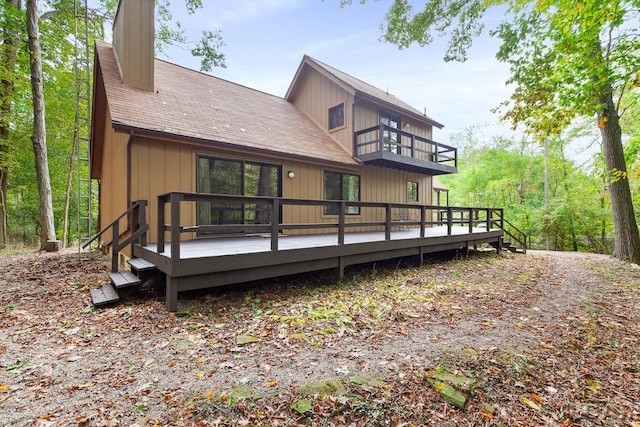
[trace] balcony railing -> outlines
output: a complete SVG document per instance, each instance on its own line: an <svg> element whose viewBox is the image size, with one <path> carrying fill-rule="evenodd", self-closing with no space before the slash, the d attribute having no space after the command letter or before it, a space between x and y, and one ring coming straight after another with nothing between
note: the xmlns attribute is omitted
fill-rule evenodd
<svg viewBox="0 0 640 427"><path fill-rule="evenodd" d="M364 162L380 166L434 175L457 173L457 149L399 129L381 124L376 126L361 130L354 133L356 157Z"/></svg>

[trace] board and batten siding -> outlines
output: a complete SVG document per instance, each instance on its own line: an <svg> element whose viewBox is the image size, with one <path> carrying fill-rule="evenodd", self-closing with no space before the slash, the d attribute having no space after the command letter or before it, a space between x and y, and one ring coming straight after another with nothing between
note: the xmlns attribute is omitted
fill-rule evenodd
<svg viewBox="0 0 640 427"><path fill-rule="evenodd" d="M144 138L135 138L131 148L131 201L148 200L147 219L151 227L148 235L149 241L157 241L156 227L157 221L157 196L171 191L195 192L196 168L193 148L187 145ZM182 225L187 226L195 225L195 207L193 203L183 203L181 207L181 219ZM184 233L181 239L186 240L194 237L188 233ZM164 211L168 222L169 219L169 204Z"/></svg>
<svg viewBox="0 0 640 427"><path fill-rule="evenodd" d="M129 137L128 133L118 132L111 127L111 117L108 108L105 115L104 138L104 146L103 151L100 184L100 192L99 196L100 202L100 229L104 228L127 209L127 202L126 198L127 192L126 172L127 158L127 144ZM110 243L113 235L109 232L100 236L103 243ZM125 217L119 224L119 229L121 233L125 231L127 226L127 221Z"/></svg>
<svg viewBox="0 0 640 427"><path fill-rule="evenodd" d="M431 178L424 175L371 166L352 168L345 168L314 164L293 160L242 154L238 152L215 150L204 147L197 147L165 141L135 138L131 148L131 200L148 200L147 219L151 227L148 237L150 241L156 241L157 195L173 191L196 192L196 160L198 155L203 155L226 159L232 159L267 163L281 166L282 172L282 194L283 198L306 199L323 199L324 172L328 171L355 174L360 176L361 190L361 201L407 203L407 181L419 182L419 204L431 204ZM283 206L283 223L294 224L305 223L336 222L336 215L325 215L321 207L311 206ZM346 221L383 221L385 212L381 209L363 209L360 215L349 215ZM181 222L183 226L196 225L196 207L194 203L182 203L181 212ZM295 232L319 233L336 231L331 229L318 229ZM195 237L195 233L183 233L182 239L190 239ZM288 171L294 172L294 178L288 178ZM289 234L294 234L294 230L284 231ZM415 219L416 210L410 217ZM393 216L404 215L401 211ZM124 204L118 214L125 210ZM126 177L126 170L121 174ZM167 210L166 215L168 221L169 215Z"/></svg>
<svg viewBox="0 0 640 427"><path fill-rule="evenodd" d="M349 153L353 153L352 111L354 99L353 95L329 79L325 77L317 71L307 67L303 72L300 84L291 100L294 105L300 109L323 129L327 130L330 135ZM345 125L330 131L328 130L329 122L329 109L344 102Z"/></svg>

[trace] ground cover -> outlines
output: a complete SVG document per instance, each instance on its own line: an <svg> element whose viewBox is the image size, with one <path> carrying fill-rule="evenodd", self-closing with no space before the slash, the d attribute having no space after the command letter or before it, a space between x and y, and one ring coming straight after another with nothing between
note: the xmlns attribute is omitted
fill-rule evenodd
<svg viewBox="0 0 640 427"><path fill-rule="evenodd" d="M526 255L475 254L463 260L434 259L419 268L403 260L349 269L347 281L335 284L332 274L315 274L179 295L179 313L166 313L162 287L152 283L120 304L96 310L91 307L88 289L107 282L108 262L104 257L82 262L75 253L25 253L0 257L0 419L2 425L271 425L366 426L479 425L640 426L640 269L603 255L567 253L531 252Z"/></svg>

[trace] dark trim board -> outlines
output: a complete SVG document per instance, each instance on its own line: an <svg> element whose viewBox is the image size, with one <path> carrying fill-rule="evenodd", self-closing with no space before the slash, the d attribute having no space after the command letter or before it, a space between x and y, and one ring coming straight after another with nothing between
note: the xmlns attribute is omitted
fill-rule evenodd
<svg viewBox="0 0 640 427"><path fill-rule="evenodd" d="M168 311L177 311L177 297L179 292L215 287L327 269L336 269L338 279L343 279L345 267L358 264L396 258L415 256L422 260L424 254L460 249L464 249L485 243L499 245L504 232L500 229L487 230L476 230L472 233L459 233L441 236L417 237L411 229L406 232L394 232L390 241L380 237L380 233L350 233L352 243L339 244L329 244L332 235L289 236L282 239L283 248L276 251L268 250L269 240L258 236L184 241L180 243L183 259L171 260L171 247L167 245L164 252L158 253L156 244L150 243L146 246L134 245L134 256L146 259L156 265L159 270L166 274L166 302Z"/></svg>

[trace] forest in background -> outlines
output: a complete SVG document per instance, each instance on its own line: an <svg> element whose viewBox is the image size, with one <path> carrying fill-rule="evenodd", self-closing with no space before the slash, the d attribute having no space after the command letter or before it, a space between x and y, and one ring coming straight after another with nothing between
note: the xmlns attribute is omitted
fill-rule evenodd
<svg viewBox="0 0 640 427"><path fill-rule="evenodd" d="M511 139L503 137L480 141L471 129L456 138L452 145L459 147L459 174L441 179L450 189L450 204L461 206L480 206L503 207L507 218L528 235L533 247L544 247L547 234L552 250L580 250L608 253L612 250L613 228L607 182L611 177L604 164L602 155L595 156L589 165L576 165L575 154L567 151L569 143L580 136L580 132L565 132L559 137L547 137L548 187L548 202L544 194L545 157L543 147L538 139ZM0 235L0 247L37 246L39 238L39 215L38 194L31 137L33 129L28 47L25 41L24 14L19 2L7 0L0 2L2 62L0 66L2 113L0 121L0 175L2 179L2 204L6 208L6 241ZM77 244L78 180L69 178L71 169L81 167L74 163L73 151L76 98L76 55L73 34L74 25L73 0L43 2L47 11L40 20L45 101L47 106L47 142L56 232L59 239L63 237L65 201L69 192L69 222L67 226L67 245ZM626 93L626 104L630 106L622 117L627 174L619 179L628 179L636 208L640 202L639 186L640 164L637 160L640 144L639 114L637 89ZM105 1L90 13L89 39L103 38L104 23L112 19L116 1ZM167 24L172 20L168 10L160 4L159 8L158 49L165 43L182 41L180 33ZM212 43L194 54L210 58L209 67L224 64L217 45ZM97 185L93 185L93 215L97 217ZM14 48L14 66L6 59ZM220 40L217 34L206 34L210 41ZM88 170L75 170L82 176L88 176ZM588 127L582 127L582 133L589 132ZM587 124L595 128L593 120Z"/></svg>

